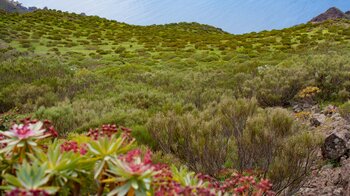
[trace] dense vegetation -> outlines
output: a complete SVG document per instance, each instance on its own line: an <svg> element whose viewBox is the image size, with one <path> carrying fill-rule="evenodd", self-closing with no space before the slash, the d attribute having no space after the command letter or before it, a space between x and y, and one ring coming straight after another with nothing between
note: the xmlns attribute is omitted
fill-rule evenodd
<svg viewBox="0 0 350 196"><path fill-rule="evenodd" d="M13 196L40 196L57 194L62 195L89 195L95 193L99 195L141 195L194 195L236 194L273 195L271 184L268 180L258 180L255 176L235 174L221 182L209 176L201 174L196 175L183 167L178 168L152 162L152 153L148 150L135 149L134 140L130 135L130 130L124 127L119 127L115 125L105 125L100 129L91 130L86 134L73 136L68 140L60 141L49 137L57 137L57 133L49 121L42 122L28 119L24 119L21 124L16 124L8 131L0 133L1 140L0 165L2 176L0 182L6 181L6 185L0 188L7 190L6 195Z"/></svg>
<svg viewBox="0 0 350 196"><path fill-rule="evenodd" d="M222 170L243 172L250 169L258 169L261 175L272 180L276 193L285 190L293 191L308 172L320 139L292 117L287 110L278 107L289 107L294 102L300 101L300 94L308 87L317 87L318 92L314 100L320 103L332 102L339 104L347 101L350 95L350 20L329 21L318 24L304 24L286 29L239 35L232 35L214 27L193 23L186 23L146 26L134 26L93 16L85 16L50 10L40 10L22 15L0 12L0 130L9 130L13 120L30 116L34 118L51 120L60 138L68 138L76 134L84 134L92 127L98 127L103 124L119 124L130 127L139 145L148 145L161 162L184 164L191 170L206 173L218 179ZM34 170L36 162L30 158ZM17 168L26 167L26 163Z"/></svg>

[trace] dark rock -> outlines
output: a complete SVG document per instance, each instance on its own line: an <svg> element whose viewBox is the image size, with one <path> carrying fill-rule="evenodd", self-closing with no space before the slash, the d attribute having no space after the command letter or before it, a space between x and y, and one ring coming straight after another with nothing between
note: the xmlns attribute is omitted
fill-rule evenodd
<svg viewBox="0 0 350 196"><path fill-rule="evenodd" d="M310 21L310 22L317 23L322 22L327 20L342 19L349 19L349 16L337 8L333 7L332 7L325 12L316 17L311 20Z"/></svg>
<svg viewBox="0 0 350 196"><path fill-rule="evenodd" d="M350 10L344 13L347 15L350 16Z"/></svg>
<svg viewBox="0 0 350 196"><path fill-rule="evenodd" d="M311 126L317 127L321 125L321 123L318 119L313 117L313 118L310 119L310 122Z"/></svg>
<svg viewBox="0 0 350 196"><path fill-rule="evenodd" d="M349 146L350 138L350 132L346 130L341 130L343 131L335 132L333 133L326 138L321 150L322 150L322 154L324 158L334 160L340 159L343 156L348 156L349 150L350 150Z"/></svg>

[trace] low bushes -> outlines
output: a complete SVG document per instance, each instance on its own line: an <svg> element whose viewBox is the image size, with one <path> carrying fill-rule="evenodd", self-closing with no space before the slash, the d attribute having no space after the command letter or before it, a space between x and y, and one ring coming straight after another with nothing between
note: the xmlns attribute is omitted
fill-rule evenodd
<svg viewBox="0 0 350 196"><path fill-rule="evenodd" d="M282 190L288 187L297 186L302 178L306 175L310 168L310 163L315 157L315 153L319 141L317 136L308 132L304 127L300 125L291 117L287 111L279 108L275 109L262 109L257 106L257 100L240 99L236 100L225 98L221 102L212 104L202 111L179 114L174 112L160 113L150 120L148 124L148 130L157 143L159 149L167 153L171 153L183 160L191 169L215 175L223 168L233 168L243 171L249 169L261 169L264 175L269 176L275 184L274 190Z"/></svg>

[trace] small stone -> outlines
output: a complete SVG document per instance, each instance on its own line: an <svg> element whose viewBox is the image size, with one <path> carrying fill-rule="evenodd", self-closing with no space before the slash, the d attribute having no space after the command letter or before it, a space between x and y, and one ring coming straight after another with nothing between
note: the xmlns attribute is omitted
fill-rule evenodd
<svg viewBox="0 0 350 196"><path fill-rule="evenodd" d="M294 105L293 107L293 111L296 113L302 112L303 111L301 107L298 105Z"/></svg>
<svg viewBox="0 0 350 196"><path fill-rule="evenodd" d="M312 107L311 110L313 113L317 113L321 112L320 107L317 105L316 105Z"/></svg>
<svg viewBox="0 0 350 196"><path fill-rule="evenodd" d="M308 109L312 107L313 106L309 103L304 103L302 107L305 109Z"/></svg>
<svg viewBox="0 0 350 196"><path fill-rule="evenodd" d="M316 118L311 118L310 121L311 126L317 127L321 125L321 122Z"/></svg>
<svg viewBox="0 0 350 196"><path fill-rule="evenodd" d="M343 188L337 188L339 189L335 189L333 192L333 195L337 195L342 196L343 194Z"/></svg>

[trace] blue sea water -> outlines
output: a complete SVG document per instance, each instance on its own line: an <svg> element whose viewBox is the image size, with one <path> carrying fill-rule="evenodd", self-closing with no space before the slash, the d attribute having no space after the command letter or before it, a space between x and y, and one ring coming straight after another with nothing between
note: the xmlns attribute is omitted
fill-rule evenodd
<svg viewBox="0 0 350 196"><path fill-rule="evenodd" d="M95 15L131 24L143 25L158 24L177 22L197 22L212 25L221 28L225 31L238 34L248 32L283 28L306 22L315 16L323 12L334 5L344 11L350 10L350 0L19 0L26 6L30 6L45 7L79 13L83 12L89 15Z"/></svg>

